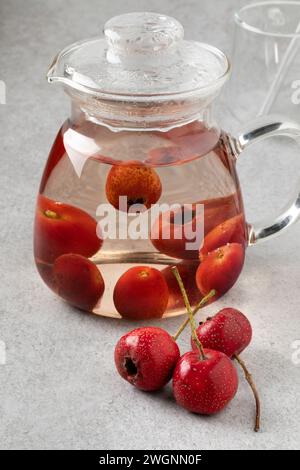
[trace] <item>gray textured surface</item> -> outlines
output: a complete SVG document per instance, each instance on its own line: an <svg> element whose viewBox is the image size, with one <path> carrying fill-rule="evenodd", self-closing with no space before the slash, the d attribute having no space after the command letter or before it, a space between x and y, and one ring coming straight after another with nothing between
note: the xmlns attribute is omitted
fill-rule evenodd
<svg viewBox="0 0 300 470"><path fill-rule="evenodd" d="M0 78L7 84L7 105L0 105L0 130L1 284L0 339L6 343L7 363L0 366L0 447L7 449L13 448L146 449L299 448L300 436L300 366L293 365L291 343L300 337L300 307L299 224L278 239L249 250L246 265L239 283L218 305L235 305L250 316L254 329L254 341L244 356L255 376L262 398L262 432L257 434L252 433L253 403L247 386L242 379L237 397L223 413L209 419L189 414L175 405L168 388L162 393L151 395L139 393L120 379L115 372L113 362L113 347L116 341L130 326L126 323L86 316L73 310L58 299L43 285L35 271L32 258L32 222L35 196L46 157L56 131L68 112L68 102L59 91L46 85L44 74L53 55L65 45L81 38L96 34L107 18L122 11L149 9L171 14L183 22L188 36L210 42L228 51L233 27L227 22L238 1L154 0L127 1L71 0L61 1L12 0L0 3ZM296 156L273 152L262 153L259 145L256 150L243 159L239 165L249 220L257 213L264 215L276 212L286 198L300 171L300 163ZM163 324L172 332L182 320L174 319ZM187 332L180 342L183 351L188 345ZM223 114L222 119L225 126L230 124ZM214 312L215 306L207 310Z"/></svg>

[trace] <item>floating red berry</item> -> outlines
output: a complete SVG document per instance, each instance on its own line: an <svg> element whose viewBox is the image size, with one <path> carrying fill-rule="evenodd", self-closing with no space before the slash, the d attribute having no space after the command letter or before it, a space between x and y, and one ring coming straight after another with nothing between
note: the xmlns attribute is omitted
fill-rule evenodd
<svg viewBox="0 0 300 470"><path fill-rule="evenodd" d="M140 163L132 162L133 163L128 162L120 165L114 165L111 169L107 177L106 186L106 195L109 202L117 209L128 211L132 205L137 204L143 205L148 209L159 200L162 190L161 182L159 177L155 170ZM122 196L126 197L126 203L123 209L120 205L120 197Z"/></svg>

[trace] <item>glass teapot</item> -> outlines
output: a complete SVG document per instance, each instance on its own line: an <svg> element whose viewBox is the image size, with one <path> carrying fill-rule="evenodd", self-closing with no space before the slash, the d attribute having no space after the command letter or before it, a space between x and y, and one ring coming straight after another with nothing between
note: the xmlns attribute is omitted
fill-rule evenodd
<svg viewBox="0 0 300 470"><path fill-rule="evenodd" d="M255 227L245 221L242 197L236 170L236 159L248 145L274 135L289 136L297 140L300 136L300 128L296 123L271 120L235 138L220 129L212 114L212 104L229 76L230 64L223 53L210 45L184 40L183 26L173 18L153 13L130 13L113 18L105 24L105 38L96 38L71 45L58 54L48 72L48 82L61 84L71 100L71 114L59 131L49 156L41 182L35 216L34 251L37 268L42 278L51 289L75 307L100 315L119 318L140 319L174 316L185 312L184 304L171 268L176 265L185 284L191 305L195 306L214 288L218 298L233 286L242 269L246 247L271 237L294 222L299 217L300 197L269 226Z"/></svg>

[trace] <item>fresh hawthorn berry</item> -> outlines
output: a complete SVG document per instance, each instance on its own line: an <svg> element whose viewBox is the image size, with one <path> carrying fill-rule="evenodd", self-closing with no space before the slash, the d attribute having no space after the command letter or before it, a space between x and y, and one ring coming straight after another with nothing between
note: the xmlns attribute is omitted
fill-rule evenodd
<svg viewBox="0 0 300 470"><path fill-rule="evenodd" d="M53 268L53 275L57 294L74 306L83 310L92 311L104 293L105 285L101 273L95 264L88 259L76 254L66 254L56 258Z"/></svg>
<svg viewBox="0 0 300 470"><path fill-rule="evenodd" d="M233 308L224 308L211 318L209 318L197 328L197 335L204 348L213 349L222 352L231 358L236 355L240 354L250 343L252 338L252 328L250 322L244 314L238 310ZM192 339L192 348L197 351L197 347Z"/></svg>
<svg viewBox="0 0 300 470"><path fill-rule="evenodd" d="M146 391L153 391L158 390L165 386L172 377L172 374L180 355L179 349L174 339L163 329L156 327L144 327L133 330L121 337L116 346L114 355L116 367L120 375L130 383L139 389Z"/></svg>
<svg viewBox="0 0 300 470"><path fill-rule="evenodd" d="M168 287L163 275L157 269L145 266L132 267L122 275L117 282L114 289L113 298L115 306L120 315L125 318L135 320L155 318L161 318L167 307L169 295Z"/></svg>
<svg viewBox="0 0 300 470"><path fill-rule="evenodd" d="M260 428L260 398L254 381L245 363L239 355L249 344L252 338L252 327L247 317L238 310L233 308L224 308L213 317L207 319L205 323L201 323L196 331L197 337L203 347L217 350L225 354L230 358L234 358L240 365L243 370L245 377L251 388L255 399L256 408L255 423L254 430L257 432ZM197 351L198 349L194 339L192 337L191 341L193 350Z"/></svg>
<svg viewBox="0 0 300 470"><path fill-rule="evenodd" d="M237 372L229 358L221 352L208 349L204 349L202 344L198 338L196 332L196 326L194 317L183 281L177 268L173 267L173 272L181 291L188 314L193 338L198 350L189 352L183 355L177 363L173 375L173 388L174 396L178 404L190 411L201 414L212 414L222 410L234 396L237 390L238 384ZM178 337L177 333L174 337Z"/></svg>
<svg viewBox="0 0 300 470"><path fill-rule="evenodd" d="M148 209L159 200L162 190L161 180L155 170L143 164L135 162L128 162L126 163L112 166L107 177L106 186L106 195L109 202L117 209L128 211L132 205L139 204L144 206ZM123 208L120 204L120 196L126 197L127 205Z"/></svg>
<svg viewBox="0 0 300 470"><path fill-rule="evenodd" d="M90 257L96 253L101 247L103 241L98 236L96 231L97 227L97 222L86 212L76 207L66 204L54 201L42 195L39 195L36 210L34 234L34 251L36 259L45 263L53 263L56 258L63 254L70 253L79 254L86 257Z"/></svg>
<svg viewBox="0 0 300 470"><path fill-rule="evenodd" d="M246 245L246 229L245 222L243 214L240 214L223 222L217 226L204 237L203 243L200 249L200 260L203 260L208 254L216 249L229 243L238 243L244 246Z"/></svg>
<svg viewBox="0 0 300 470"><path fill-rule="evenodd" d="M236 282L240 274L244 264L245 250L241 244L236 243L232 243L224 246L220 247L208 254L206 258L202 262L199 267L196 274L196 283L202 295L207 295L213 288L216 292L215 299L226 293Z"/></svg>
<svg viewBox="0 0 300 470"><path fill-rule="evenodd" d="M238 388L238 378L236 370L231 360L224 354L218 351L208 349L204 349L205 358L201 358L199 351L192 351L184 354L177 363L173 376L173 390L176 401L179 405L191 412L206 415L210 415L218 412L225 408L235 395Z"/></svg>

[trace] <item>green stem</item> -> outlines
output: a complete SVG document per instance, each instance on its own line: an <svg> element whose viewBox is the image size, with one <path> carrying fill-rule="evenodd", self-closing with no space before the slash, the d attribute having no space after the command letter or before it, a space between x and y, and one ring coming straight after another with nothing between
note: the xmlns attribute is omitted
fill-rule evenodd
<svg viewBox="0 0 300 470"><path fill-rule="evenodd" d="M206 296L201 299L201 300L196 306L192 312L192 315L195 316L201 308L203 308L208 302L211 298L215 296L216 292L215 290L211 290ZM189 317L180 325L180 327L179 328L173 337L175 341L176 341L182 332L190 322Z"/></svg>
<svg viewBox="0 0 300 470"><path fill-rule="evenodd" d="M196 330L196 325L192 310L190 304L184 285L182 279L178 270L176 266L175 265L172 269L174 275L178 283L189 317L189 321L191 326L193 340L198 348L201 359L201 360L205 360L206 358L204 352L203 347L197 335Z"/></svg>

